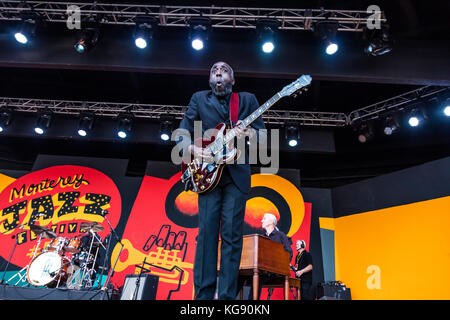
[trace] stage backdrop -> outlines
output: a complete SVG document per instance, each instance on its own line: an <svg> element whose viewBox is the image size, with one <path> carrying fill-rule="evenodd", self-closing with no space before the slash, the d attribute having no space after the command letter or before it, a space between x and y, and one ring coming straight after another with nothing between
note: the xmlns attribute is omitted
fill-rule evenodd
<svg viewBox="0 0 450 320"><path fill-rule="evenodd" d="M322 241L328 252L335 250L335 256L324 257L324 265L335 265L336 280L342 281L351 288L352 299L408 300L439 299L450 300L450 186L450 158L445 158L414 167L333 189L333 200L334 218L320 217L321 234L331 236L331 241Z"/></svg>
<svg viewBox="0 0 450 320"><path fill-rule="evenodd" d="M179 168L169 163L149 162L145 177L129 177L125 175L128 160L67 157L41 155L37 159L31 172L25 174L11 171L4 171L0 176L0 235L1 275L17 240L7 277L29 264L34 252L38 255L51 239L39 239L29 228L30 223L48 227L61 237L69 238L80 237L86 231L79 229L82 222L98 222L104 227L99 236L110 239L110 249L107 255L107 266L115 266L110 282L116 287L122 286L126 275L140 272L142 267L158 278L157 299L192 299L193 266L197 232L197 195L191 192L185 192L181 183ZM298 170L282 170L276 175L264 175L254 171L251 180L252 188L246 205L244 234L262 233L261 220L264 213L272 213L279 218L279 228L292 238L295 258L295 240L306 239L308 250L310 245L312 203L305 201L301 192ZM274 291L271 299L282 299L282 289ZM322 270L320 252L315 253L318 270ZM263 290L262 298L267 297L267 291Z"/></svg>

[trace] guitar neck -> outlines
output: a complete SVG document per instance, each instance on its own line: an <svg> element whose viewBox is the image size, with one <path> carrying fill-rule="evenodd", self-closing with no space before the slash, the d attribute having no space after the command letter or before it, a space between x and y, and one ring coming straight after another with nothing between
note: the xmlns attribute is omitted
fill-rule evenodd
<svg viewBox="0 0 450 320"><path fill-rule="evenodd" d="M258 118L266 111L278 101L281 97L280 93L277 93L267 101L251 114L243 120L242 121L242 127L245 127L244 128L248 126L254 121ZM234 130L229 130L229 131L225 136L225 142L228 142L233 139L236 135L236 131Z"/></svg>
<svg viewBox="0 0 450 320"><path fill-rule="evenodd" d="M310 84L312 78L308 75L303 75L299 78L293 82L289 85L284 87L281 91L276 94L262 105L256 110L242 121L242 124L238 127L244 128L248 126L259 117L280 99L285 96L291 95L293 92L297 91ZM225 135L222 139L216 140L205 148L214 153L219 150L222 150L223 146L229 142L236 137L236 129L230 129Z"/></svg>

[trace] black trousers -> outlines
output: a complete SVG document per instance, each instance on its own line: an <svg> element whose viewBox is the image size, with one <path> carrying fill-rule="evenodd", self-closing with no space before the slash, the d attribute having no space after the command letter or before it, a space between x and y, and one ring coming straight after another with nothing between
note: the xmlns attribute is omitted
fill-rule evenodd
<svg viewBox="0 0 450 320"><path fill-rule="evenodd" d="M197 300L213 300L216 288L217 276L218 240L220 231L221 243L221 253L220 270L218 280L218 298L222 300L231 300L235 298L237 291L238 272L241 258L243 229L245 206L248 194L241 192L234 183L226 167L225 167L219 184L211 191L205 194L199 194L198 198L199 214L199 230L194 265L194 286Z"/></svg>
<svg viewBox="0 0 450 320"><path fill-rule="evenodd" d="M301 280L301 300L313 300L314 296L313 288L312 287L312 283L306 282L302 282Z"/></svg>

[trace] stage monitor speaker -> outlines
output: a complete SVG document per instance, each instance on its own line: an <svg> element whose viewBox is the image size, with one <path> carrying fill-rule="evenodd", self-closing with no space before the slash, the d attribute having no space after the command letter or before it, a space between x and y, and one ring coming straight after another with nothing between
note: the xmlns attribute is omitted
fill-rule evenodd
<svg viewBox="0 0 450 320"><path fill-rule="evenodd" d="M341 284L337 282L331 281L332 282L322 283L318 283L317 288L317 296L320 297L324 297L322 296L335 298L339 300L351 300L351 290L350 288L346 288L345 285Z"/></svg>
<svg viewBox="0 0 450 320"><path fill-rule="evenodd" d="M326 296L322 296L322 297L318 299L320 300L343 300L341 299L340 299L332 297Z"/></svg>
<svg viewBox="0 0 450 320"><path fill-rule="evenodd" d="M121 295L120 300L155 300L159 279L160 277L149 274L144 274L140 275L139 286L137 287L139 275L134 274L132 275L127 275L125 279L124 284Z"/></svg>

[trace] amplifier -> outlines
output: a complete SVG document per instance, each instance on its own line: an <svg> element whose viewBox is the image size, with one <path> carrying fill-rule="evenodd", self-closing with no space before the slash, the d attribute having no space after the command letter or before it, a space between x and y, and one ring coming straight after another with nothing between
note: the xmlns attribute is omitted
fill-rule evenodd
<svg viewBox="0 0 450 320"><path fill-rule="evenodd" d="M138 274L134 274L132 275L127 275L125 279L124 284L121 295L120 300L155 300L159 280L159 276L148 274L140 274L140 279ZM138 277L140 282L138 284Z"/></svg>
<svg viewBox="0 0 450 320"><path fill-rule="evenodd" d="M333 282L318 283L317 288L317 296L320 297L326 297L326 299L318 299L321 300L332 300L329 298L332 298L342 300L351 300L351 292L350 288L346 288L346 287L343 283L337 282L331 281Z"/></svg>

